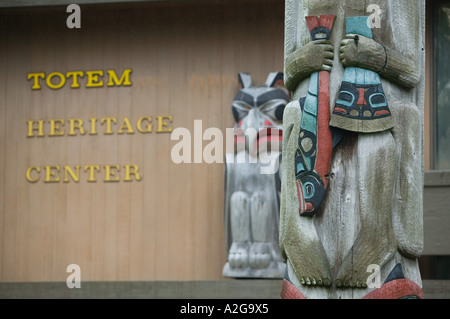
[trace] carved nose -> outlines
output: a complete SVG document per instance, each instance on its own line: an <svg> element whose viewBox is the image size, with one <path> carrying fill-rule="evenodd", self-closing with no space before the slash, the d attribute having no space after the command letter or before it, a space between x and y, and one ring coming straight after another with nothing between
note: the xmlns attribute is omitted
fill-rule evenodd
<svg viewBox="0 0 450 319"><path fill-rule="evenodd" d="M246 119L246 128L249 127L251 127L257 130L262 126L260 122L259 114L258 114L259 112L257 108L252 108L249 112Z"/></svg>
<svg viewBox="0 0 450 319"><path fill-rule="evenodd" d="M365 92L364 88L359 88L359 98L357 102L357 105L367 105L367 103L365 99Z"/></svg>

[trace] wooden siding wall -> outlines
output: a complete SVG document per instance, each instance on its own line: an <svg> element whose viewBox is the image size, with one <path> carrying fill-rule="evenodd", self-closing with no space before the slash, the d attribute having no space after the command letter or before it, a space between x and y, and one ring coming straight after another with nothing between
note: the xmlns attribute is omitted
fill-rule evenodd
<svg viewBox="0 0 450 319"><path fill-rule="evenodd" d="M157 133L157 116L173 116L172 128L184 127L193 132L194 119L203 119L203 128L216 127L222 130L233 125L231 102L238 89L237 72L252 72L256 84L263 84L269 71L283 71L284 1L226 1L222 3L206 1L202 5L158 3L125 5L81 6L81 29L68 29L66 7L26 9L4 9L0 11L0 169L0 282L32 281L65 281L68 275L66 269L69 264L78 264L81 268L81 281L183 280L222 280L221 271L226 259L223 216L224 186L224 164L173 164L170 155L174 144L169 133ZM79 80L81 88L70 88L71 80L58 90L47 88L43 80L41 90L31 90L32 82L26 75L33 72L61 72L115 69L118 74L130 67L132 86L86 88L86 76ZM79 182L57 183L45 183L45 165L76 166L93 165L121 165L121 182L109 183L103 181L104 168L98 173L96 182L87 182L87 173L81 172ZM97 135L68 136L68 119L82 119L88 132L90 118L98 118ZM28 120L44 120L45 137L27 137ZM153 120L153 133L143 134L135 130L136 121L143 116L151 116ZM142 181L123 182L125 164L138 165ZM50 119L65 119L64 136L48 136ZM41 179L34 184L27 181L25 173L30 166L41 166ZM100 125L100 118L115 117L119 123L112 125L113 135L104 135L105 125ZM128 118L135 134L116 134L123 118Z"/></svg>

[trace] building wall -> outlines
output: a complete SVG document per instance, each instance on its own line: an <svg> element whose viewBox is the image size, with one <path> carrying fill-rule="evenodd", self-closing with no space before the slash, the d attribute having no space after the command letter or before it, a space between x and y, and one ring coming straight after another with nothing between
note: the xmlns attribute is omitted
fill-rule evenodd
<svg viewBox="0 0 450 319"><path fill-rule="evenodd" d="M226 257L224 238L224 167L223 163L175 164L171 158L171 150L179 141L171 141L171 131L184 127L194 134L194 120L202 120L202 132L212 126L223 130L234 125L230 103L238 89L237 72L252 72L256 84L263 84L269 71L283 71L284 1L243 1L207 2L197 5L190 1L182 4L148 3L120 5L82 6L81 29L68 29L66 7L0 9L0 151L0 281L66 281L68 264L79 264L83 281L184 280L220 280ZM113 70L119 78L128 69L132 69L129 79L132 85L109 85L108 70ZM82 71L84 78L78 77L79 88L73 87L74 71ZM40 78L34 73L45 73L45 80ZM37 79L41 89L32 89ZM192 140L202 141L198 133ZM65 84L60 86L61 76L65 78Z"/></svg>

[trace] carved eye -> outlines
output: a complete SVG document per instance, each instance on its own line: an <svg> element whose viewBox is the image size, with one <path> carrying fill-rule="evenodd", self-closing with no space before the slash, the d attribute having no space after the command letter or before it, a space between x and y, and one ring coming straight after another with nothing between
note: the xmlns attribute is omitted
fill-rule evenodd
<svg viewBox="0 0 450 319"><path fill-rule="evenodd" d="M387 103L385 95L381 93L374 93L376 94L372 94L369 98L370 105L373 107L382 107L387 106Z"/></svg>
<svg viewBox="0 0 450 319"><path fill-rule="evenodd" d="M344 105L348 107L352 106L355 99L355 98L354 94L348 91L341 91L338 98L337 103L338 104Z"/></svg>
<svg viewBox="0 0 450 319"><path fill-rule="evenodd" d="M306 199L309 199L313 197L315 193L315 188L313 183L309 182L306 182L304 186L304 195Z"/></svg>
<svg viewBox="0 0 450 319"><path fill-rule="evenodd" d="M234 100L232 104L232 109L234 118L237 124L238 123L239 123L242 119L246 117L251 108L251 106L245 102L236 100Z"/></svg>
<svg viewBox="0 0 450 319"><path fill-rule="evenodd" d="M274 120L278 122L280 122L283 120L283 116L284 110L288 102L289 101L287 101L283 99L274 99L265 103L259 107L260 111L270 117Z"/></svg>

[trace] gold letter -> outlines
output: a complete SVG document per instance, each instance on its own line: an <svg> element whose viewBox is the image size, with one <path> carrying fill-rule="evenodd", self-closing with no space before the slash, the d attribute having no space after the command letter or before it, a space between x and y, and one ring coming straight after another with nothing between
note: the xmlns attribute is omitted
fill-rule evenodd
<svg viewBox="0 0 450 319"><path fill-rule="evenodd" d="M48 87L52 89L59 89L65 85L65 76L61 73L57 72L53 72L47 76L46 82ZM52 84L52 82L51 81L54 76L58 76L60 79L60 83L56 85Z"/></svg>
<svg viewBox="0 0 450 319"><path fill-rule="evenodd" d="M84 75L85 74L81 71L76 71L72 72L68 72L66 73L66 77L68 78L72 76L73 78L73 79L72 83L71 88L79 88L80 86L78 82L78 76L83 77Z"/></svg>
<svg viewBox="0 0 450 319"><path fill-rule="evenodd" d="M152 118L150 117L142 117L138 119L137 124L137 130L141 133L151 133L152 131L152 123L151 125ZM147 123L146 129L143 129L142 126L142 121L145 120L146 120L150 123L148 125Z"/></svg>
<svg viewBox="0 0 450 319"><path fill-rule="evenodd" d="M98 165L85 165L84 170L85 172L89 170L89 177L88 182L96 182L95 175L95 169L98 173L100 169L100 166Z"/></svg>
<svg viewBox="0 0 450 319"><path fill-rule="evenodd" d="M39 126L37 128L33 126L34 122L35 121L30 120L29 122L28 120L28 133L27 137L34 137L33 131L38 131L38 137L42 137L44 136L43 129L43 125L44 121L43 120L39 120L38 123Z"/></svg>
<svg viewBox="0 0 450 319"><path fill-rule="evenodd" d="M69 136L76 136L75 129L78 129L81 135L84 135L85 133L83 126L83 122L82 119L69 119L70 127ZM76 125L74 124L77 123Z"/></svg>
<svg viewBox="0 0 450 319"><path fill-rule="evenodd" d="M167 116L157 116L158 122L158 128L157 133L170 132L172 132L172 127L168 127L168 122L164 121L166 119L170 121L171 123L173 120L173 119L171 115Z"/></svg>
<svg viewBox="0 0 450 319"><path fill-rule="evenodd" d="M135 175L136 180L138 181L142 180L142 179L139 174L139 167L136 165L131 165L127 164L126 166L125 164L125 176L124 181L132 181L130 175ZM131 169L132 167L132 171Z"/></svg>
<svg viewBox="0 0 450 319"><path fill-rule="evenodd" d="M46 174L45 183L56 183L60 181L60 180L59 176L56 176L56 173L59 173L60 169L60 165L56 165L52 166L48 165L46 167L45 165ZM52 170L56 170L56 172L54 171Z"/></svg>
<svg viewBox="0 0 450 319"><path fill-rule="evenodd" d="M38 177L34 179L32 179L31 175L31 171L35 170L38 173L40 173L40 167L29 167L27 170L26 174L26 178L29 182L34 183L38 182L40 178L39 174Z"/></svg>
<svg viewBox="0 0 450 319"><path fill-rule="evenodd" d="M50 125L50 129L49 136L60 136L64 135L64 130L60 131L61 127L60 125L64 126L64 120L62 119L51 119L50 121L49 119Z"/></svg>
<svg viewBox="0 0 450 319"><path fill-rule="evenodd" d="M86 73L88 76L88 82L86 86L87 87L99 87L103 86L103 81L99 81L98 77L101 76L102 78L103 74L103 71L101 70L97 70L99 71L86 71Z"/></svg>
<svg viewBox="0 0 450 319"><path fill-rule="evenodd" d="M89 135L97 135L96 126L97 118L90 118L91 128Z"/></svg>
<svg viewBox="0 0 450 319"><path fill-rule="evenodd" d="M120 166L118 165L105 165L105 182L118 182L120 181L120 177L118 174L118 173L120 170ZM110 170L112 169L116 170L114 171ZM111 177L117 177L113 179Z"/></svg>
<svg viewBox="0 0 450 319"><path fill-rule="evenodd" d="M79 180L79 173L80 165L75 165L76 173L75 175L74 171L70 168L70 166L65 165L64 168L64 181L65 183L69 182L69 180L68 175L70 175L72 179L74 182L78 182ZM68 174L66 173L70 173Z"/></svg>
<svg viewBox="0 0 450 319"><path fill-rule="evenodd" d="M29 73L27 79L30 80L32 78L34 78L34 82L32 88L33 90L37 90L41 88L39 84L39 78L43 78L45 77L45 73Z"/></svg>
<svg viewBox="0 0 450 319"><path fill-rule="evenodd" d="M118 121L117 120L116 118L103 118L101 119L101 123L102 125L105 121L107 124L106 130L104 134L106 135L110 135L114 133L111 130L111 122L115 123L114 124Z"/></svg>
<svg viewBox="0 0 450 319"><path fill-rule="evenodd" d="M122 124L119 129L118 132L118 134L122 134L124 133L123 129L126 129L128 131L127 134L132 134L136 133L134 132L128 119L128 118L125 117L123 120Z"/></svg>
<svg viewBox="0 0 450 319"><path fill-rule="evenodd" d="M119 85L127 86L131 86L130 77L131 69L125 69L123 73L119 81L118 78L114 70L109 70L107 71L109 75L109 81L107 85L107 86L111 87L112 86L121 86Z"/></svg>

